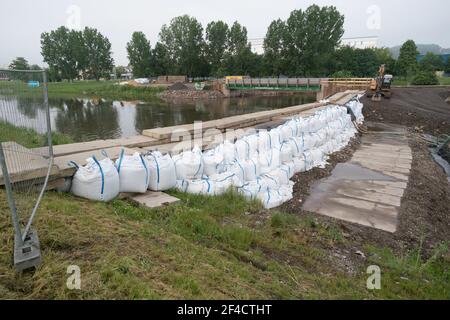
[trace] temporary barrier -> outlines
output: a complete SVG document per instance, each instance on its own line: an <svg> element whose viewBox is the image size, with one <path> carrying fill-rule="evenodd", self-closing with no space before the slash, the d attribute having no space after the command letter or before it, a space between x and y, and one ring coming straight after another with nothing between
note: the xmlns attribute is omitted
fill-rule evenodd
<svg viewBox="0 0 450 320"><path fill-rule="evenodd" d="M257 197L263 204L266 209L269 209L274 208L279 206L283 203L285 198L278 190L274 189L267 189L266 191L260 192L257 196Z"/></svg>
<svg viewBox="0 0 450 320"><path fill-rule="evenodd" d="M203 153L204 173L205 175L209 176L223 172L223 152L219 152L217 149L213 149Z"/></svg>
<svg viewBox="0 0 450 320"><path fill-rule="evenodd" d="M196 146L192 151L186 151L174 156L173 160L175 164L176 175L178 180L195 179L200 179L203 174L203 164L202 153L200 149Z"/></svg>
<svg viewBox="0 0 450 320"><path fill-rule="evenodd" d="M185 151L173 157L156 152L150 153L144 159L137 153L132 156L121 156L117 161L117 167L120 174L121 191L143 192L141 182L149 179L149 189L157 191L175 187L184 192L208 195L219 195L234 187L248 199L260 199L266 208L273 208L292 198L293 190L292 178L295 173L304 172L316 167L324 166L330 154L343 148L357 132L345 107L331 106L303 119L295 117L270 131L262 130L239 139L234 143L227 140L213 149L203 152L197 146L191 151ZM104 185L110 183L106 179L114 180L113 174L108 171L108 159L103 165L94 158L89 161L87 166L78 170L74 180L73 192L89 198L107 200L117 195L118 190L109 189L106 195ZM363 106L357 101L353 101L349 106L357 117L363 119L361 110ZM148 168L147 177L144 168ZM119 175L115 179L118 184ZM90 180L83 177L88 176Z"/></svg>
<svg viewBox="0 0 450 320"><path fill-rule="evenodd" d="M186 179L188 180L183 180L181 183L181 190L193 194L214 195L215 195L215 186L214 182L213 182L208 179L196 179L192 180L190 179Z"/></svg>
<svg viewBox="0 0 450 320"><path fill-rule="evenodd" d="M170 189L175 187L177 178L176 173L175 164L172 158L169 154L163 155L160 152L156 151L148 154L146 157L147 158L150 172L149 189L153 191L162 191Z"/></svg>
<svg viewBox="0 0 450 320"><path fill-rule="evenodd" d="M72 162L77 168L77 170L73 178L71 191L74 195L85 198L98 201L109 201L115 198L119 193L120 184L119 179L119 175L113 162L108 157L100 161L94 156L91 158L87 159L87 164L84 166L79 166Z"/></svg>
<svg viewBox="0 0 450 320"><path fill-rule="evenodd" d="M255 180L259 176L261 172L260 168L260 164L257 157L242 161L237 160L238 165L242 168L243 174L243 181L251 181Z"/></svg>
<svg viewBox="0 0 450 320"><path fill-rule="evenodd" d="M210 177L210 181L212 182L213 188L213 192L215 195L219 195L224 193L228 190L230 189L237 184L241 183L239 179L237 178L235 174L231 173L232 174L225 172L223 173L214 175Z"/></svg>
<svg viewBox="0 0 450 320"><path fill-rule="evenodd" d="M150 176L149 167L147 159L137 152L132 155L124 155L124 150L123 148L119 157L116 161L116 167L119 174L120 192L141 193L146 193L149 183Z"/></svg>

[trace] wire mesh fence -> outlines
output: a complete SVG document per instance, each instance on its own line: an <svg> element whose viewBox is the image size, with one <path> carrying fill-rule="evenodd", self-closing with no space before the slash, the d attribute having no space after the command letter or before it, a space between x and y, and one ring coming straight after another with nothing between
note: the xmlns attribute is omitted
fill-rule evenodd
<svg viewBox="0 0 450 320"><path fill-rule="evenodd" d="M0 181L2 201L7 201L11 211L13 225L15 229L16 241L16 246L24 246L29 237L31 225L53 169L53 157L51 137L51 128L48 104L46 81L46 74L42 71L30 71L0 70Z"/></svg>

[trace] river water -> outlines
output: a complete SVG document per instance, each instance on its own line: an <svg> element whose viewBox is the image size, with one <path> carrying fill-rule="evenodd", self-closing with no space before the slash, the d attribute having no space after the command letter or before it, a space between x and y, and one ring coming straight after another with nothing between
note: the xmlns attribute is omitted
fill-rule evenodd
<svg viewBox="0 0 450 320"><path fill-rule="evenodd" d="M197 121L206 121L236 115L280 108L307 103L315 101L315 95L307 94L300 94L296 95L264 96L253 97L231 98L176 102L167 102L156 98L151 102L132 102L86 99L87 98L57 98L49 100L51 115L52 130L69 135L76 141L89 141L99 139L109 139L133 136L140 133L146 129L190 123ZM19 99L8 97L8 105L12 110L12 114L16 113L20 114L20 124L13 117L2 119L13 124L21 126L43 121L45 116L45 111L42 105L38 103L34 103L28 99ZM0 96L0 100L6 98ZM37 128L36 124L31 126Z"/></svg>

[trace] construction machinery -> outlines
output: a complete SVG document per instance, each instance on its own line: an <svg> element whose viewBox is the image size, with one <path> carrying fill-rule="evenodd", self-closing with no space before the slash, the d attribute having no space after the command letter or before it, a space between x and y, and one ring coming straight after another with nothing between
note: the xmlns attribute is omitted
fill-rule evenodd
<svg viewBox="0 0 450 320"><path fill-rule="evenodd" d="M377 77L372 79L370 85L369 91L367 94L367 96L372 98L372 101L381 101L382 97L389 99L391 96L391 85L393 80L393 76L385 73L385 65L383 64L379 68Z"/></svg>

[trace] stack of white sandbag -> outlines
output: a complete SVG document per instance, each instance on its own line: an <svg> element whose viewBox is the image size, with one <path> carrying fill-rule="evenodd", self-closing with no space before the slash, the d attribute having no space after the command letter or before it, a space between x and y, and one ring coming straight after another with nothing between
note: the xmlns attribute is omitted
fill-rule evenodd
<svg viewBox="0 0 450 320"><path fill-rule="evenodd" d="M282 125L270 130L260 130L256 133L239 139L234 143L226 141L215 148L202 153L197 147L192 150L175 156L175 164L177 175L177 187L182 191L195 194L216 195L221 194L230 188L235 188L246 197L250 199L259 199L267 209L276 207L292 198L293 186L291 179L294 174L325 165L329 154L337 151L347 145L356 132L345 107L335 106L330 106L306 118L295 117Z"/></svg>
<svg viewBox="0 0 450 320"><path fill-rule="evenodd" d="M331 105L305 118L296 117L277 127L270 130L262 130L239 139L235 142L225 141L213 149L203 152L197 146L191 151L186 151L172 157L168 154L164 155L159 152L153 152L143 156L138 153L126 155L122 152L115 166L109 158L99 161L95 157L88 159L88 165L79 167L73 179L72 192L77 195L94 200L108 201L116 197L119 192L144 192L148 189L155 191L162 191L176 187L184 192L207 195L221 195L229 189L235 189L249 199L259 199L267 209L276 207L292 198L293 186L292 178L294 174L325 165L329 155L343 148L357 132L345 107ZM362 112L362 104L357 100L348 104L360 124L364 119Z"/></svg>

